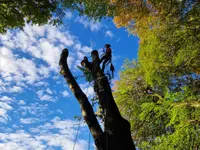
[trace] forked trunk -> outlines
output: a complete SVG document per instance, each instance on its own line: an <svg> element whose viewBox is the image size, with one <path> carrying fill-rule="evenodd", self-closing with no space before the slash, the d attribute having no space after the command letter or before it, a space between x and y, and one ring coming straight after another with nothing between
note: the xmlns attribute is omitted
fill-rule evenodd
<svg viewBox="0 0 200 150"><path fill-rule="evenodd" d="M111 89L108 81L106 77L100 68L98 52L93 50L92 55L92 62L90 62L86 59L82 60L82 64L91 71L94 81L94 90L98 96L99 102L103 110L105 120L104 127L104 132L101 128L98 122L92 107L86 96L80 88L69 69L67 64L68 50L64 48L61 55L59 64L61 68L61 72L66 80L71 90L78 101L80 105L83 116L87 124L94 139L96 146L98 150L136 150L131 137L130 127L130 123L121 116L113 97Z"/></svg>

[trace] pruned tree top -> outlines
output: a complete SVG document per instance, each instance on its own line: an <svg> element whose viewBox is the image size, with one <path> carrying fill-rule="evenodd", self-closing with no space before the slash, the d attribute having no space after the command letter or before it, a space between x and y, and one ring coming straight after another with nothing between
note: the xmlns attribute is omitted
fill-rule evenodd
<svg viewBox="0 0 200 150"><path fill-rule="evenodd" d="M64 77L67 83L75 97L79 103L81 108L82 114L87 124L94 139L96 147L100 150L120 150L124 149L129 150L134 150L135 148L131 136L130 127L130 123L121 116L113 97L111 89L108 80L103 72L100 67L100 61L98 51L94 50L91 54L92 58L92 62L87 61L89 60L85 56L81 63L84 67L88 68L91 72L94 80L94 90L98 97L99 103L103 110L103 114L105 119L104 130L102 130L94 113L94 111L88 99L81 89L70 71L66 61L69 54L68 49L64 49L61 54L59 64L61 68L61 73Z"/></svg>

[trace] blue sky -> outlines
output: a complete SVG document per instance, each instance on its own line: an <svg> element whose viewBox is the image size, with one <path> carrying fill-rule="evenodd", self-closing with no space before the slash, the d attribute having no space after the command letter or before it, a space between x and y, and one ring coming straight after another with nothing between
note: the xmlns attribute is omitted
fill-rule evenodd
<svg viewBox="0 0 200 150"><path fill-rule="evenodd" d="M117 29L111 20L103 20L100 22L89 21L86 17L81 17L68 11L63 26L57 27L49 25L40 26L27 24L22 30L17 30L9 31L4 35L0 35L0 149L9 150L61 150L72 150L73 148L79 121L75 120L73 116L80 115L80 108L76 100L70 91L62 76L59 75L59 68L58 63L60 54L63 48L68 48L70 52L68 62L71 71L76 75L80 75L81 72L77 70L77 67L84 56L90 56L90 52L96 48L100 54L105 43L110 43L113 51L113 63L115 67L115 80L119 79L118 73L123 63L124 59L128 58L130 59L137 58L138 38L128 34L124 28ZM86 124L81 123L77 141L75 146L75 150L83 150L88 149L88 143L89 131ZM91 86L82 79L78 81L83 91L84 91L90 99L94 93ZM91 139L90 150L94 149L93 144Z"/></svg>

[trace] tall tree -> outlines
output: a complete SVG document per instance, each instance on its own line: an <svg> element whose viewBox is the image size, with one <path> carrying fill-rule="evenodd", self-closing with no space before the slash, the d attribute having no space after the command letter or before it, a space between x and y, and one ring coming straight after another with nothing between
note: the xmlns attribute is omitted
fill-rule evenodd
<svg viewBox="0 0 200 150"><path fill-rule="evenodd" d="M160 70L167 76L164 76L167 81L161 80L161 84L154 84L150 85L147 81L145 75L146 70L152 71L152 68L146 69L138 63L140 62L132 61L134 62L126 62L123 70L120 74L120 80L116 82L114 96L116 97L115 99L121 111L123 116L130 121L131 125L131 130L133 137L136 142L137 146L142 149L164 150L173 149L185 150L186 149L192 149L197 150L200 146L198 141L200 140L200 134L199 130L200 126L200 89L199 91L200 83L200 76L196 74L192 73L188 74L184 68L177 70L177 74L180 76L173 76L170 71L171 66L167 66L169 69ZM151 59L150 56L145 58L146 60ZM159 71L160 68L155 67L154 69ZM187 66L186 68L188 71L189 69Z"/></svg>
<svg viewBox="0 0 200 150"><path fill-rule="evenodd" d="M82 62L82 65L90 71L92 75L94 82L94 90L98 97L99 102L103 111L104 121L105 119L104 128L104 132L101 128L95 115L92 107L86 96L80 88L72 74L69 69L66 60L68 56L68 49L63 49L60 59L59 64L61 68L61 72L74 95L78 101L80 105L83 116L87 124L94 139L96 147L100 150L123 150L121 149L130 150L134 150L135 148L131 136L130 127L130 123L120 115L120 113L112 95L112 92L106 76L102 71L100 67L100 60L98 55L98 51L94 50L91 54L92 58L92 62L89 62L86 56Z"/></svg>

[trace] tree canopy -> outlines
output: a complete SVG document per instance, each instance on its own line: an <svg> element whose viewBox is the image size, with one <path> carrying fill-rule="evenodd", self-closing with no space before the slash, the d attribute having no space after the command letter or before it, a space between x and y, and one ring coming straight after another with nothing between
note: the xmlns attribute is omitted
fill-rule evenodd
<svg viewBox="0 0 200 150"><path fill-rule="evenodd" d="M7 1L5 0L1 0L0 3L0 33L5 33L8 29L19 28L23 27L27 21L29 23L41 25L49 23L56 25L62 24L67 9L79 11L80 15L86 15L99 19L106 15L107 10L106 3L108 2L99 0L94 3L93 1L89 0L62 0L64 1L58 0L11 0Z"/></svg>
<svg viewBox="0 0 200 150"><path fill-rule="evenodd" d="M138 53L138 60L131 61L126 61L123 69L120 74L120 80L116 82L116 92L114 92L116 97L118 106L120 106L122 113L130 120L132 127L132 133L134 138L137 142L138 147L142 149L153 149L157 150L164 149L177 149L181 150L188 149L199 149L200 134L199 130L200 124L200 76L199 72L200 64L199 60L200 56L200 44L199 46L200 31L199 2L195 1L171 1L177 3L177 5L172 5L169 12L164 16L168 5L161 5L165 2L155 3L156 5L163 6L161 11L156 11L156 17L152 18L156 20L147 19L151 24L150 25L141 24L137 27L137 20L134 26L127 25L130 32L137 33L140 38L140 43ZM150 13L143 16L147 18Z"/></svg>

